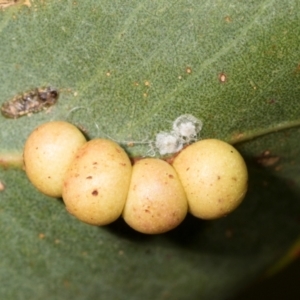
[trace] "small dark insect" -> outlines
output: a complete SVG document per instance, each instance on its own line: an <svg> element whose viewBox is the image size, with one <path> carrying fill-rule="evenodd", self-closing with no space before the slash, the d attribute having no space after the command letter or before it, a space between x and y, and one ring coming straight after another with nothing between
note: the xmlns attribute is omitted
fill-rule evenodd
<svg viewBox="0 0 300 300"><path fill-rule="evenodd" d="M34 89L34 90L15 97L11 100L4 103L1 107L1 111L2 115L8 118L13 118L15 119L28 114L35 113L54 105L57 101L59 94L57 90L51 87L45 87L47 88Z"/></svg>

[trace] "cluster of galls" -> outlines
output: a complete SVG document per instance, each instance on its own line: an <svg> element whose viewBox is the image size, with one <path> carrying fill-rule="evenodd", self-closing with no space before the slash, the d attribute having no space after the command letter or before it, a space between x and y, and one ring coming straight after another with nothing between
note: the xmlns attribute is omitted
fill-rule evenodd
<svg viewBox="0 0 300 300"><path fill-rule="evenodd" d="M204 219L215 219L226 215L233 211L241 202L246 194L248 177L245 162L237 150L230 145L222 141L214 139L206 139L189 145L179 152L171 164L163 160L154 158L146 158L139 160L132 165L128 156L118 144L110 140L104 139L95 139L87 141L81 132L72 124L61 121L56 121L44 124L35 129L27 139L24 150L24 157L25 169L28 177L34 186L43 193L52 197L62 197L68 211L80 220L89 224L100 226L108 224L114 221L122 215L127 224L139 232L150 234L156 234L168 231L179 225L184 219L188 211L195 216ZM184 125L179 128L190 133L191 129Z"/></svg>

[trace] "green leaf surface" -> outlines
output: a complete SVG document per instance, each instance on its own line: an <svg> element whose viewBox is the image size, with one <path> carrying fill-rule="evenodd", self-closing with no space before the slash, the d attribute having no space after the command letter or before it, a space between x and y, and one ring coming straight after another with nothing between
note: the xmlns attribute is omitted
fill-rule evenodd
<svg viewBox="0 0 300 300"><path fill-rule="evenodd" d="M299 97L300 93L300 4L299 0L205 1L134 1L55 1L33 1L30 6L19 4L0 11L0 98L1 103L36 87L55 86L60 92L59 102L51 109L17 119L0 118L0 182L5 186L0 193L0 299L150 299L226 299L255 278L282 255L299 235L300 155L299 137L300 113ZM9 167L20 164L22 149L28 135L38 125L51 120L66 120L79 126L89 138L109 137L119 142L131 156L159 155L152 142L158 132L171 130L173 120L185 113L192 114L204 122L201 138L219 138L237 144L249 167L249 192L244 202L232 215L220 220L203 222L190 216L176 229L166 234L155 236L147 236L132 231L121 219L109 226L98 228L81 223L67 214L61 201L44 197L32 187L22 170ZM221 75L225 76L225 82L219 79Z"/></svg>

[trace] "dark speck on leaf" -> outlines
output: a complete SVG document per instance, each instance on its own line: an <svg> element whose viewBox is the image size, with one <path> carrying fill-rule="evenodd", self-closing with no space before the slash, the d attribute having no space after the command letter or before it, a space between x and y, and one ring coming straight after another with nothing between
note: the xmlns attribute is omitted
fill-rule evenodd
<svg viewBox="0 0 300 300"><path fill-rule="evenodd" d="M95 189L92 193L93 196L97 196L98 195L98 191L96 190Z"/></svg>

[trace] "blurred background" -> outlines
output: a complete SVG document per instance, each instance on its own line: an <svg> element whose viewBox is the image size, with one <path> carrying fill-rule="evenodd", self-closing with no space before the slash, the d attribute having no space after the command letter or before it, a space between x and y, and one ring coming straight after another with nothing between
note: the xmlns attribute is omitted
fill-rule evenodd
<svg viewBox="0 0 300 300"><path fill-rule="evenodd" d="M252 285L240 292L238 296L229 300L275 300L279 299L286 300L300 300L300 258L299 258L293 262L280 272L272 277L260 282L254 283Z"/></svg>

